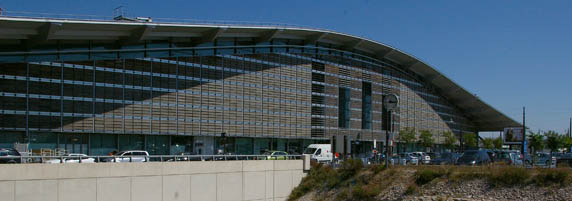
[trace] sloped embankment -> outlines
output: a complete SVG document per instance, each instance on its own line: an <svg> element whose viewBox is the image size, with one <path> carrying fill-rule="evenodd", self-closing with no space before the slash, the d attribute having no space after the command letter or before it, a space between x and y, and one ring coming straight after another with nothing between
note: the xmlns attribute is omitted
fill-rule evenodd
<svg viewBox="0 0 572 201"><path fill-rule="evenodd" d="M409 167L397 167L387 168L380 166L363 167L360 162L348 160L340 168L335 170L326 166L315 164L309 174L291 194L289 200L312 201L375 200L572 200L572 186L571 169L527 169L504 166L480 167L431 166Z"/></svg>

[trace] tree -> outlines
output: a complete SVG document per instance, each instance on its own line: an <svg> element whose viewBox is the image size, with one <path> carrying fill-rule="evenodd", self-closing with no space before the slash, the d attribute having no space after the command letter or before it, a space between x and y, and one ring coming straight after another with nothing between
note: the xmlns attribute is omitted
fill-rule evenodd
<svg viewBox="0 0 572 201"><path fill-rule="evenodd" d="M458 139L457 138L452 132L448 131L444 132L443 131L442 135L445 139L444 140L444 146L452 151L454 149Z"/></svg>
<svg viewBox="0 0 572 201"><path fill-rule="evenodd" d="M470 147L477 147L476 135L472 133L465 133L463 137L464 145Z"/></svg>
<svg viewBox="0 0 572 201"><path fill-rule="evenodd" d="M416 133L414 128L411 128L407 127L405 128L399 132L398 140L404 143L403 150L405 153L407 145L412 143L416 141Z"/></svg>
<svg viewBox="0 0 572 201"><path fill-rule="evenodd" d="M492 138L483 138L482 143L484 148L489 149L493 149L494 147L494 139Z"/></svg>
<svg viewBox="0 0 572 201"><path fill-rule="evenodd" d="M435 142L433 138L433 134L428 130L423 130L420 132L419 141L420 145L424 147L428 148L432 147Z"/></svg>
<svg viewBox="0 0 572 201"><path fill-rule="evenodd" d="M544 147L544 136L539 133L529 132L528 138L528 142L529 146L533 149L533 155L536 156L536 152L539 150L542 150ZM533 159L534 161L534 158Z"/></svg>
<svg viewBox="0 0 572 201"><path fill-rule="evenodd" d="M493 140L494 148L496 149L500 149L498 150L502 149L503 141L501 137L498 137Z"/></svg>
<svg viewBox="0 0 572 201"><path fill-rule="evenodd" d="M557 150L562 147L563 143L562 143L563 141L562 136L557 133L554 131L549 131L543 134L546 138L546 145L551 151L551 153L555 151L559 151Z"/></svg>
<svg viewBox="0 0 572 201"><path fill-rule="evenodd" d="M562 144L562 148L564 148L568 151L566 152L571 152L570 148L572 147L572 138L571 138L567 136L562 136L563 140Z"/></svg>

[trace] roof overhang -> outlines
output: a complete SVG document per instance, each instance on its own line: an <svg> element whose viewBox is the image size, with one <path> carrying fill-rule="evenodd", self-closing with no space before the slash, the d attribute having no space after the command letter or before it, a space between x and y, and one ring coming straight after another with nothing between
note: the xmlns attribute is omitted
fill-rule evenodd
<svg viewBox="0 0 572 201"><path fill-rule="evenodd" d="M327 30L307 28L274 26L232 25L205 24L163 23L135 22L129 21L81 20L7 17L0 17L0 46L7 44L12 44L16 41L24 41L20 43L28 47L52 40L67 40L79 42L90 40L106 41L123 43L135 43L146 40L194 40L198 42L211 42L218 38L229 37L249 37L256 38L256 42L264 42L279 38L304 40L306 44L314 44L318 42L335 44L340 45L344 51L358 50L369 53L372 58L387 60L397 63L401 70L414 73L421 81L434 87L437 91L465 114L467 118L474 122L478 131L499 131L506 127L519 126L522 125L489 105L454 82L442 73L424 62L402 51L385 44L365 38Z"/></svg>

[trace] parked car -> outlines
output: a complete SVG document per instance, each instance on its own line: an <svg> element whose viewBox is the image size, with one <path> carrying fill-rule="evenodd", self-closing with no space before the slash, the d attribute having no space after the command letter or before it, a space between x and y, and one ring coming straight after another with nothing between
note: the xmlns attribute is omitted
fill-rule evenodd
<svg viewBox="0 0 572 201"><path fill-rule="evenodd" d="M478 150L470 150L463 153L456 163L458 165L480 165L487 164L491 163L491 160L489 156L486 151Z"/></svg>
<svg viewBox="0 0 572 201"><path fill-rule="evenodd" d="M398 165L406 165L407 163L407 159L405 158L400 157L400 155L398 154L396 154L392 156L388 159L391 164Z"/></svg>
<svg viewBox="0 0 572 201"><path fill-rule="evenodd" d="M268 151L263 154L264 155L265 155L267 160L287 160L288 158L288 153L284 151Z"/></svg>
<svg viewBox="0 0 572 201"><path fill-rule="evenodd" d="M417 159L421 161L422 164L429 164L431 159L431 158L427 153L423 152L412 152L412 153Z"/></svg>
<svg viewBox="0 0 572 201"><path fill-rule="evenodd" d="M459 154L455 153L447 152L443 152L445 153L438 154L436 158L432 158L430 162L430 164L435 165L450 165L455 164L455 163L459 156Z"/></svg>
<svg viewBox="0 0 572 201"><path fill-rule="evenodd" d="M535 157L534 160L535 160L535 164L540 165L550 165L552 163L552 159L554 158L555 160L555 157L552 157L551 158L550 153L537 152Z"/></svg>
<svg viewBox="0 0 572 201"><path fill-rule="evenodd" d="M393 156L389 159L391 163L396 164L405 165L409 165L413 164L414 165L418 164L418 159L414 154L410 153L401 153Z"/></svg>
<svg viewBox="0 0 572 201"><path fill-rule="evenodd" d="M19 158L10 158L13 157L19 157L21 156L19 152L15 149L11 148L0 148L0 163L21 163L21 159Z"/></svg>
<svg viewBox="0 0 572 201"><path fill-rule="evenodd" d="M499 151L501 152L496 153L494 160L494 162L503 162L510 165L522 165L523 162L522 161L520 158L520 154L519 154L515 152Z"/></svg>
<svg viewBox="0 0 572 201"><path fill-rule="evenodd" d="M429 156L431 160L436 159L440 157L441 153L433 152L428 152L425 154L429 155Z"/></svg>
<svg viewBox="0 0 572 201"><path fill-rule="evenodd" d="M132 162L145 162L149 161L149 154L147 151L137 150L130 150L128 151L123 151L119 152L111 157L106 158L102 161L107 162L115 162L119 163Z"/></svg>
<svg viewBox="0 0 572 201"><path fill-rule="evenodd" d="M572 167L572 153L566 153L562 154L558 159L557 157L557 164L559 165L563 165L567 166Z"/></svg>
<svg viewBox="0 0 572 201"><path fill-rule="evenodd" d="M63 157L63 162L62 161L60 158L56 159L53 159L44 161L44 163L53 164L61 163L80 163L80 157L81 159L81 163L94 163L96 159L88 157L86 154L68 154L64 156Z"/></svg>
<svg viewBox="0 0 572 201"><path fill-rule="evenodd" d="M165 158L162 160L167 161L203 161L206 159L199 157L201 156L197 156L197 154L193 152L182 152L178 154L174 154L176 155L175 157Z"/></svg>
<svg viewBox="0 0 572 201"><path fill-rule="evenodd" d="M523 153L525 154L521 154L521 158L520 156L521 160L525 163L524 164L528 165L532 165L533 159L532 161L532 156L527 152Z"/></svg>
<svg viewBox="0 0 572 201"><path fill-rule="evenodd" d="M554 156L557 160L561 158L566 154L562 152L553 152L552 155L553 158Z"/></svg>

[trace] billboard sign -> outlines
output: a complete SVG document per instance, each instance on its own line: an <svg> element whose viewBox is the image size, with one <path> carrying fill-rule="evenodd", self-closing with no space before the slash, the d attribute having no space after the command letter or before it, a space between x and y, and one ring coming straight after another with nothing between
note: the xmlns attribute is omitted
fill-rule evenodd
<svg viewBox="0 0 572 201"><path fill-rule="evenodd" d="M523 128L521 127L510 127L504 129L504 134L503 136L504 144L522 144L523 138Z"/></svg>

